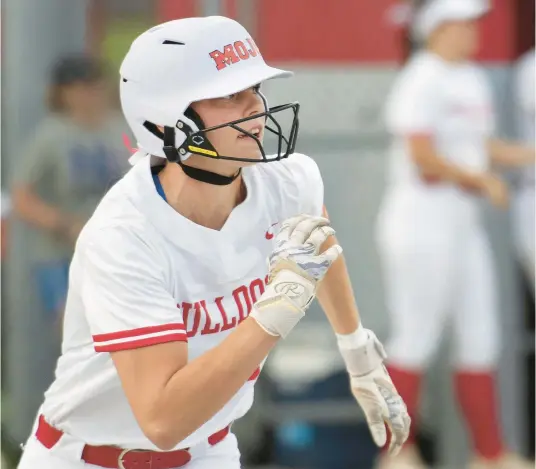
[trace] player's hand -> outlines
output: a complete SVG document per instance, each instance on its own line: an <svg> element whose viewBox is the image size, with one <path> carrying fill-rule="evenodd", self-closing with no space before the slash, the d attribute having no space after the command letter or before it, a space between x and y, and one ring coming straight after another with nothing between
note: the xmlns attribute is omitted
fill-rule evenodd
<svg viewBox="0 0 536 469"><path fill-rule="evenodd" d="M494 174L487 173L480 178L480 187L481 191L494 207L504 209L508 207L509 199L509 191L507 186L503 180Z"/></svg>
<svg viewBox="0 0 536 469"><path fill-rule="evenodd" d="M272 335L285 337L304 315L306 310L314 299L317 285L323 278L332 264L338 257L343 250L337 245L333 246L324 252L320 253L321 246L335 231L329 225L329 220L324 218L305 215L301 215L284 221L275 241L276 247L268 259L269 265L268 283L265 292L255 304L250 316L254 318L265 331Z"/></svg>
<svg viewBox="0 0 536 469"><path fill-rule="evenodd" d="M373 439L377 446L382 447L386 444L387 438L386 424L391 434L391 440L388 454L395 455L399 452L409 435L411 420L407 412L406 406L396 389L383 363L386 358L386 354L382 345L372 331L363 329L361 333L366 334L364 343L356 348L338 345L350 375L351 391L364 413Z"/></svg>

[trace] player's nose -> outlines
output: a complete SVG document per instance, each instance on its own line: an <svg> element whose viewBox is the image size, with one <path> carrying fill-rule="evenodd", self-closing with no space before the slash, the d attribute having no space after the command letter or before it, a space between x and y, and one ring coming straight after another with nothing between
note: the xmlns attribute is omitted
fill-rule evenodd
<svg viewBox="0 0 536 469"><path fill-rule="evenodd" d="M261 113L265 111L265 107L264 102L260 95L256 93L248 93L245 106L245 113L244 117L249 117L253 115Z"/></svg>

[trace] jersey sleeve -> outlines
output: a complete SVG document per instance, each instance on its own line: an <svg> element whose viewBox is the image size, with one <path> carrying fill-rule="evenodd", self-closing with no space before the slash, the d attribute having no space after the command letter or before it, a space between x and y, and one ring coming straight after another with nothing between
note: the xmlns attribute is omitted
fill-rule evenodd
<svg viewBox="0 0 536 469"><path fill-rule="evenodd" d="M321 174L318 165L311 157L299 153L295 153L288 158L287 165L293 180L296 185L300 210L301 213L317 216L321 216L323 211L324 199L324 186Z"/></svg>
<svg viewBox="0 0 536 469"><path fill-rule="evenodd" d="M90 235L84 239L81 258L82 272L81 280L82 284L81 292L84 311L91 331L95 350L99 352L110 352L131 349L173 341L188 341L182 317L170 289L166 287L165 263L158 251L144 242L134 230L123 227L113 227L99 233Z"/></svg>
<svg viewBox="0 0 536 469"><path fill-rule="evenodd" d="M433 64L421 61L410 65L408 69L404 70L396 81L387 100L386 113L386 119L387 129L393 134L397 135L420 134L434 134L439 119L440 103L440 90L438 73L434 68Z"/></svg>

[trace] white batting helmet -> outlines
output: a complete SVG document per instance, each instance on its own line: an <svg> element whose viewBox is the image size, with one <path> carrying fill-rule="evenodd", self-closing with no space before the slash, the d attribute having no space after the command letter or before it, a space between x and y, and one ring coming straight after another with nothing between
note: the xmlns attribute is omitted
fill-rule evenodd
<svg viewBox="0 0 536 469"><path fill-rule="evenodd" d="M190 107L191 103L202 100L227 96L255 86L272 78L292 76L290 72L271 67L266 64L257 46L245 28L235 21L224 16L179 19L156 26L141 34L132 44L120 68L120 95L123 112L137 140L138 148L143 152L162 157L180 164L193 153L212 158L248 161L251 160L235 158L231 155L220 155L210 143L206 133L216 128L206 129L200 118ZM299 103L292 103L268 109L262 93L266 112L218 126L229 126L245 133L256 140L263 156L261 161L273 161L286 157L294 151L298 130ZM241 122L259 117L263 114L274 126L267 125L266 129L276 134L279 139L279 153L270 158L265 154L261 142L255 137L237 126ZM289 135L285 136L272 114L291 108L294 115Z"/></svg>

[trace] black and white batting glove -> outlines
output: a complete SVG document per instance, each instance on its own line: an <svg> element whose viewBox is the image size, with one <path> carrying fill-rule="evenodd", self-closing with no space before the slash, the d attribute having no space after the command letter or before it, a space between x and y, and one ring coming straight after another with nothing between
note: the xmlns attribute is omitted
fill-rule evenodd
<svg viewBox="0 0 536 469"><path fill-rule="evenodd" d="M411 420L408 414L406 406L396 389L383 363L387 356L382 345L373 332L360 326L353 334L345 335L336 334L340 351L350 375L351 391L364 413L374 441L378 447L382 447L386 444L387 438L386 423L391 433L391 440L388 453L394 456L399 452L409 435Z"/></svg>
<svg viewBox="0 0 536 469"><path fill-rule="evenodd" d="M324 277L331 265L338 257L343 250L337 244L320 254L321 245L335 232L329 225L330 221L325 218L306 215L301 215L284 221L275 241L276 247L268 259L269 267L268 283L265 291L255 304L250 314L267 333L285 338L304 315L306 310L314 299L317 285Z"/></svg>

